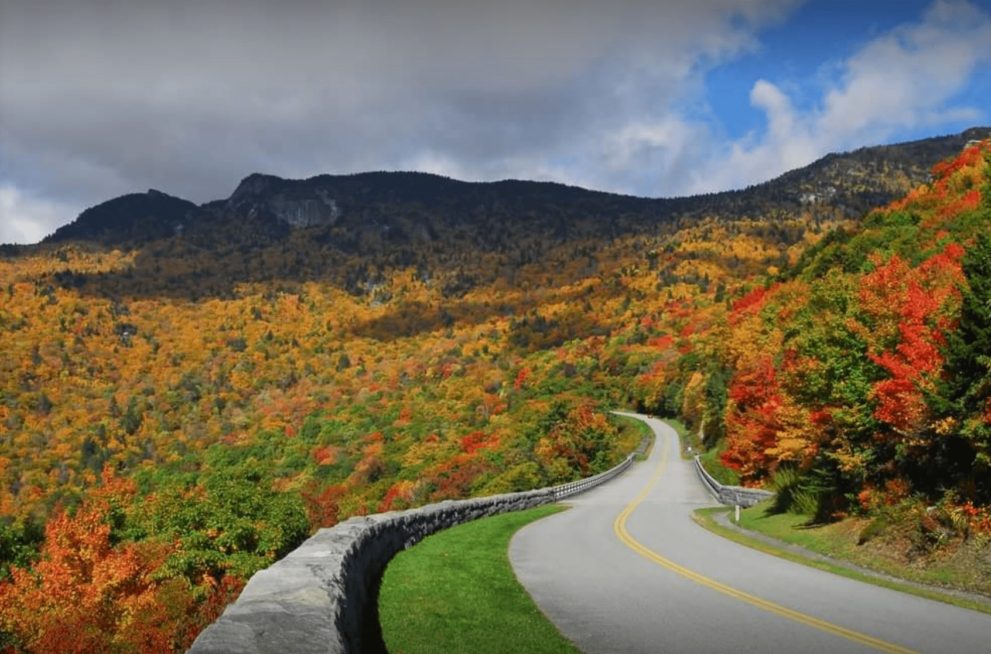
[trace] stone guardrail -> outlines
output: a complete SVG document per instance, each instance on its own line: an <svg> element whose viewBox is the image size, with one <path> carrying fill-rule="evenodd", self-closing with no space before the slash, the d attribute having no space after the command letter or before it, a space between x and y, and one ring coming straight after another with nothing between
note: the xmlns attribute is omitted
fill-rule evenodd
<svg viewBox="0 0 991 654"><path fill-rule="evenodd" d="M643 454L650 440L645 438L634 452L629 455L621 463L606 471L594 476L549 488L554 494L555 500L560 500L592 488L610 480L624 471L633 463L637 455Z"/></svg>
<svg viewBox="0 0 991 654"><path fill-rule="evenodd" d="M734 506L748 507L773 496L773 492L764 490L735 486L723 485L710 475L701 464L700 458L697 454L694 458L695 469L703 483L712 495L722 504Z"/></svg>
<svg viewBox="0 0 991 654"><path fill-rule="evenodd" d="M253 575L236 601L227 607L219 619L201 633L190 648L189 654L250 654L386 652L378 617L378 591L386 566L395 555L437 531L486 516L548 504L598 486L626 470L645 449L649 439L645 439L637 450L612 469L586 479L536 490L457 501L446 501L410 510L355 517L318 532L284 558Z"/></svg>

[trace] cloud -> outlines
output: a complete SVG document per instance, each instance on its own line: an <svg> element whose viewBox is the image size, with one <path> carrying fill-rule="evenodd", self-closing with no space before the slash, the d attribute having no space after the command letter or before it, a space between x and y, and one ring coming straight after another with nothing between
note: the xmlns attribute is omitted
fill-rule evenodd
<svg viewBox="0 0 991 654"><path fill-rule="evenodd" d="M827 93L819 125L831 138L847 139L879 126L883 129L937 122L955 93L964 86L976 66L991 64L991 16L966 2L941 1L934 4L919 24L902 27L870 43L847 62L843 85Z"/></svg>
<svg viewBox="0 0 991 654"><path fill-rule="evenodd" d="M824 91L820 105L804 113L795 110L788 96L774 83L761 79L753 85L749 102L766 113L767 129L758 136L750 135L731 144L709 167L715 173L694 186L693 191L711 191L755 183L808 163L829 152L883 141L899 129L944 125L953 121L976 121L986 117L980 108L954 105L954 99L978 67L991 65L991 15L966 2L939 1L933 4L918 23L903 25L870 41L841 65L839 81Z"/></svg>
<svg viewBox="0 0 991 654"><path fill-rule="evenodd" d="M767 128L738 138L726 133L706 96L705 73L760 48L760 31L787 20L799 0L698 0L688 3L647 0L504 0L500 2L432 0L294 0L276 4L259 0L205 0L197 3L108 0L0 1L0 183L7 192L0 229L6 239L30 240L75 217L81 209L119 194L155 188L200 202L226 196L243 176L256 171L292 177L371 170L418 169L474 180L513 178L547 179L607 190L657 196L719 190L755 183L834 150L881 142L908 129L983 118L985 108L964 106L953 99L991 55L991 20L986 12L965 1L938 1L917 21L879 35L839 64L832 63L816 104L788 95L794 81L770 71L752 86L749 102L766 116Z"/></svg>
<svg viewBox="0 0 991 654"><path fill-rule="evenodd" d="M3 219L0 223L0 244L9 243L33 243L40 240L64 222L71 208L66 205L30 195L9 184L0 184L0 215Z"/></svg>
<svg viewBox="0 0 991 654"><path fill-rule="evenodd" d="M612 169L597 177L593 166L616 164L621 153L603 152L603 140L619 139L635 125L660 121L701 91L699 72L756 47L758 30L785 17L795 0L698 0L692 3L667 3L654 0L508 0L497 2L433 0L301 1L279 3L239 0L186 3L48 0L34 3L0 2L0 153L5 182L81 208L117 194L155 187L199 202L225 195L252 170L292 176L413 166L423 162L470 179L546 177L626 190L644 190ZM627 157L632 165L643 158L632 150Z"/></svg>

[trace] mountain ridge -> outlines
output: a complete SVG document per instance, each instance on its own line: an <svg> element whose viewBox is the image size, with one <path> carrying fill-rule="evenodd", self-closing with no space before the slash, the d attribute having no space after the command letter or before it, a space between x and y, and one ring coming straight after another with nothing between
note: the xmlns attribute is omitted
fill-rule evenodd
<svg viewBox="0 0 991 654"><path fill-rule="evenodd" d="M243 178L229 197L198 204L157 191L120 196L85 210L73 221L42 240L44 244L86 239L109 245L131 245L184 234L188 229L210 229L224 223L257 222L266 238L283 238L289 229L340 228L361 232L373 227L389 233L392 241L434 239L440 233L466 224L482 228L517 227L517 221L557 235L575 228L598 236L627 231L637 232L664 222L708 216L735 219L782 213L792 216L811 210L824 218L853 217L889 201L927 180L930 166L958 152L966 142L991 133L991 127L975 127L956 134L829 154L809 164L748 188L691 196L650 198L595 190L560 183L510 179L488 182L464 181L429 173L405 171L373 171L339 175L321 174L301 180L254 172ZM591 217L593 224L580 224Z"/></svg>

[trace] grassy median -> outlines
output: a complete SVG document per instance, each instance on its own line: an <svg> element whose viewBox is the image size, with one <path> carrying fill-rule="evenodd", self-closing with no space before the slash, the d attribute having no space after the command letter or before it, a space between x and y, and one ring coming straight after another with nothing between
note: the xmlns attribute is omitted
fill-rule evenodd
<svg viewBox="0 0 991 654"><path fill-rule="evenodd" d="M386 645L392 654L414 654L444 652L502 653L572 653L578 651L543 615L517 580L508 559L508 546L512 535L526 524L561 510L560 506L552 505L482 519L443 531L427 538L412 548L399 554L389 565L384 576L379 601L380 620Z"/></svg>

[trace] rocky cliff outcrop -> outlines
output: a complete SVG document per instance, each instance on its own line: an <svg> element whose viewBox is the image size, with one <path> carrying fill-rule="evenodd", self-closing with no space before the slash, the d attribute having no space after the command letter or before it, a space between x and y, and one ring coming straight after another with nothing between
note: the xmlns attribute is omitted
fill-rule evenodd
<svg viewBox="0 0 991 654"><path fill-rule="evenodd" d="M252 174L243 180L232 195L223 205L224 210L230 213L250 218L272 218L295 228L302 228L335 225L341 216L341 209L329 189L316 184L300 183L268 175Z"/></svg>

